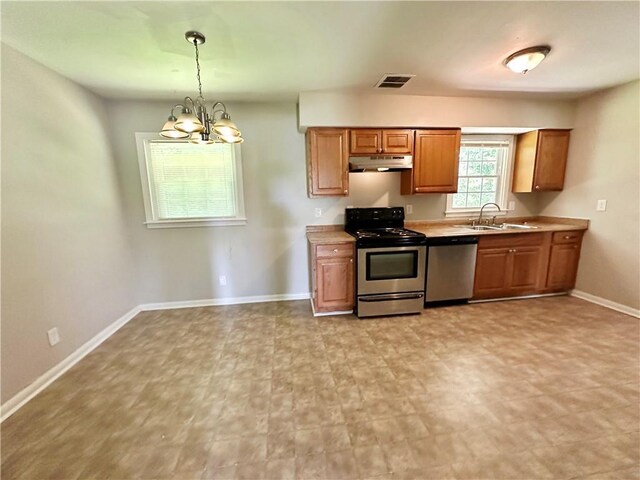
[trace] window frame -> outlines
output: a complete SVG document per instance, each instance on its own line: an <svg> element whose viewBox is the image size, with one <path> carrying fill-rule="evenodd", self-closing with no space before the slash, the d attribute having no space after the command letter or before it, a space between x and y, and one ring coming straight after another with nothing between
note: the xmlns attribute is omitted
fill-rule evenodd
<svg viewBox="0 0 640 480"><path fill-rule="evenodd" d="M467 142L485 143L498 142L508 142L508 152L504 161L498 184L498 192L496 202L500 207L501 211L496 213L495 209L491 209L491 216L505 216L509 211L508 207L510 190L512 180L514 157L515 159L515 135L495 134L467 134L461 136L461 149L466 139ZM445 217L467 217L472 214L479 214L481 207L463 208L453 208L453 198L454 194L447 194Z"/></svg>
<svg viewBox="0 0 640 480"><path fill-rule="evenodd" d="M195 217L164 219L157 218L151 197L152 186L148 171L147 155L149 151L148 147L151 141L162 143L188 143L188 140L170 140L159 137L157 133L135 132L138 157L138 163L142 188L145 217L145 225L149 228L172 228L195 227L234 226L246 225L247 221L245 211L242 164L240 144L231 144L234 150L234 164L236 213L236 217Z"/></svg>

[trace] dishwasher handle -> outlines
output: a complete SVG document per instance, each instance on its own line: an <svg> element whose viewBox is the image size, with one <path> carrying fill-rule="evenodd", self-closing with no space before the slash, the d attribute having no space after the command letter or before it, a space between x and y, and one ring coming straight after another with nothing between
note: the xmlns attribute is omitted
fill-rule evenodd
<svg viewBox="0 0 640 480"><path fill-rule="evenodd" d="M472 245L478 243L478 236L452 236L450 237L436 237L428 239L428 246L437 246L460 245Z"/></svg>

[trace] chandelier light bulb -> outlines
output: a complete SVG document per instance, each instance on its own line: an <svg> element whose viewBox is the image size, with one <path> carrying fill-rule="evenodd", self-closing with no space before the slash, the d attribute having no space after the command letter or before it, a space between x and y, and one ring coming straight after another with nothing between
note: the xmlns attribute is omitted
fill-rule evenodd
<svg viewBox="0 0 640 480"><path fill-rule="evenodd" d="M178 139L187 138L188 134L175 129L174 127L176 120L175 116L171 115L165 123L160 133L160 135L166 138L174 139Z"/></svg>
<svg viewBox="0 0 640 480"><path fill-rule="evenodd" d="M175 123L174 128L180 131L188 133L199 132L205 128L201 122L194 114L187 110L186 112L184 111L179 115Z"/></svg>

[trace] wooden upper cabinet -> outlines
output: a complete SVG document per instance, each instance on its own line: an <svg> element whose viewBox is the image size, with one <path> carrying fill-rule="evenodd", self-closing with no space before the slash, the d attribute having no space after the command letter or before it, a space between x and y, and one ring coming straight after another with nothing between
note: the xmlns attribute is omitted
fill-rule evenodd
<svg viewBox="0 0 640 480"><path fill-rule="evenodd" d="M413 151L414 130L408 129L391 129L387 130L371 129L352 129L350 132L350 155L402 154L403 155L411 155Z"/></svg>
<svg viewBox="0 0 640 480"><path fill-rule="evenodd" d="M453 193L457 191L460 143L461 133L459 128L449 130L416 130L414 150L413 169L403 171L401 177L401 193L405 195L417 193Z"/></svg>
<svg viewBox="0 0 640 480"><path fill-rule="evenodd" d="M348 133L347 129L329 128L309 128L306 134L308 170L308 193L310 197L327 196L344 196L348 194Z"/></svg>
<svg viewBox="0 0 640 480"><path fill-rule="evenodd" d="M518 193L540 191L563 190L570 135L570 130L555 130L547 129L528 132L517 136L516 150L512 191Z"/></svg>
<svg viewBox="0 0 640 480"><path fill-rule="evenodd" d="M350 154L355 155L368 155L381 153L382 145L382 131L375 129L359 129L359 130L350 130Z"/></svg>
<svg viewBox="0 0 640 480"><path fill-rule="evenodd" d="M410 155L413 153L414 139L414 130L406 129L395 129L391 130L382 130L382 153L389 154L401 154Z"/></svg>

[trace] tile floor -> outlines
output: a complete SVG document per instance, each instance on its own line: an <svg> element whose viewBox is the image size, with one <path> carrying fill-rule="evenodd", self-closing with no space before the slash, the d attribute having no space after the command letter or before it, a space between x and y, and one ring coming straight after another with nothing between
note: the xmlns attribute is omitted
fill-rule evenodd
<svg viewBox="0 0 640 480"><path fill-rule="evenodd" d="M313 318L307 301L202 308L142 313L2 425L2 479L150 478L202 479L353 479L378 478L452 479L639 478L639 324L636 319L569 297L480 304L428 310L421 315L361 320L350 316Z"/></svg>

